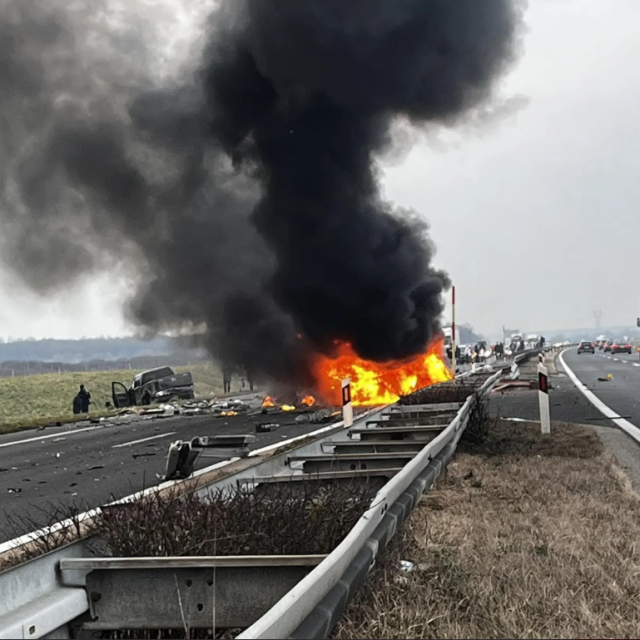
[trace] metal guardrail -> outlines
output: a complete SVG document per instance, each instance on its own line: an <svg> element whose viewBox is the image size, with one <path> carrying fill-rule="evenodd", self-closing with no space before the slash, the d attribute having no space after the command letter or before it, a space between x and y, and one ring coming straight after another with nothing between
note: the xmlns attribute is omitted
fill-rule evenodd
<svg viewBox="0 0 640 640"><path fill-rule="evenodd" d="M0 574L0 640L8 640L18 638L72 638L70 627L75 619L87 613L89 608L84 575L60 571L61 562L71 559L92 558L96 555L90 548L88 540L79 540L6 570ZM320 428L311 433L253 451L241 461L244 465L239 472L231 471L228 476L207 482L207 474L216 475L240 461L237 457L198 471L194 474L196 481L203 481L194 492L204 495L212 489L234 484L241 473L251 473L252 469L259 468L265 473L273 473L283 467L284 459L292 454L291 444L297 444L295 451L304 454L321 453L322 441L331 438L345 429L343 421ZM0 551L7 553L15 552L53 530L72 525L72 521L66 521L0 545ZM170 490L188 484L192 479L166 482L118 501L114 504L135 500L155 492ZM381 410L372 410L361 415L353 424L359 424L378 415ZM84 521L99 515L101 509L95 509L79 516L79 520Z"/></svg>
<svg viewBox="0 0 640 640"><path fill-rule="evenodd" d="M366 576L377 556L387 545L402 522L407 518L422 496L433 484L451 458L467 425L473 406L493 388L502 375L501 369L487 380L478 392L468 398L450 425L429 444L379 491L370 508L360 519L346 538L320 565L298 584L265 615L237 637L242 638L326 638L342 614L346 605Z"/></svg>
<svg viewBox="0 0 640 640"><path fill-rule="evenodd" d="M487 395L503 374L502 366L474 394L470 395L449 426L430 442L379 491L369 508L338 547L289 591L264 615L242 633L237 638L325 638L339 618L352 595L365 578L379 553L383 550L424 493L431 487L453 455L476 402ZM86 540L78 541L0 573L0 638L71 638L73 621L89 612L85 572L61 571L62 564L68 569L74 565L74 560L89 559L93 556ZM311 455L322 453L322 442L345 430L343 424L339 423L293 440L298 442L296 453ZM261 470L270 473L281 467L284 456L291 456L292 449L277 454L279 444L252 454ZM230 485L237 481L237 473L197 490L206 493L214 486ZM367 413L356 420L353 426L366 425L366 421L382 414L385 409ZM514 362L523 362L540 351L519 353ZM276 449L275 454L267 459L260 459L261 452ZM215 465L219 470L225 465Z"/></svg>

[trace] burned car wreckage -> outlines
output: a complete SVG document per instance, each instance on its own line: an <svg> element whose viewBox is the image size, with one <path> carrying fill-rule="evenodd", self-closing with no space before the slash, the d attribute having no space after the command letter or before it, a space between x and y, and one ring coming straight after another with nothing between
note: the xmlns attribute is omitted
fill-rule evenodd
<svg viewBox="0 0 640 640"><path fill-rule="evenodd" d="M122 382L112 381L112 394L113 404L115 408L144 405L148 405L154 402L166 401L172 398L178 398L184 400L191 400L195 398L193 378L190 372L175 373L172 368L165 366L140 373L135 376L131 385L128 389Z"/></svg>

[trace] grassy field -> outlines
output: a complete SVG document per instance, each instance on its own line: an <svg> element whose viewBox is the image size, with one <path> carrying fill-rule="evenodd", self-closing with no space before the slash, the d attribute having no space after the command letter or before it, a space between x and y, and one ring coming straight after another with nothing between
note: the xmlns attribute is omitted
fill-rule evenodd
<svg viewBox="0 0 640 640"><path fill-rule="evenodd" d="M553 425L551 437L541 437L538 424L497 423L485 445L458 455L437 490L427 494L387 553L356 596L333 638L636 638L640 624L640 500L618 465L607 455L594 431L573 425ZM413 562L413 571L401 571L400 560Z"/></svg>
<svg viewBox="0 0 640 640"><path fill-rule="evenodd" d="M119 381L128 386L136 372L128 370L117 371L53 374L0 378L0 434L44 424L73 420L72 401L79 388L79 384L84 384L92 397L91 416L108 415L104 404L111 399L111 381ZM217 366L206 362L188 367L175 367L176 371L192 371L197 397L208 397L222 392L222 374Z"/></svg>

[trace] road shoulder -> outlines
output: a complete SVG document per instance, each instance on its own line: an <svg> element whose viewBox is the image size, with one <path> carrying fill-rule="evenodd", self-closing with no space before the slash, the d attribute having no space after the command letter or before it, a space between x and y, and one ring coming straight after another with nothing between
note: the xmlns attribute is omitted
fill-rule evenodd
<svg viewBox="0 0 640 640"><path fill-rule="evenodd" d="M592 428L554 422L551 437L541 435L537 423L497 421L487 441L480 446L463 446L436 491L426 494L386 556L358 594L334 634L334 638L535 637L635 637L640 620L640 588L636 576L640 555L635 541L640 533L640 498Z"/></svg>

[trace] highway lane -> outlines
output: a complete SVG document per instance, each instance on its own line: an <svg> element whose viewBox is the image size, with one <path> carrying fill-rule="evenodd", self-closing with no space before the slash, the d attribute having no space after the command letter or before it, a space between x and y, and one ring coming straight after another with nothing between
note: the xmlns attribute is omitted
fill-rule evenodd
<svg viewBox="0 0 640 640"><path fill-rule="evenodd" d="M297 424L293 414L258 415L229 417L199 416L146 419L119 425L104 424L58 427L50 430L21 432L0 437L0 543L61 519L58 510L76 506L82 511L128 495L158 483L157 475L164 472L166 455L169 444L178 439L187 440L197 436L213 436L221 434L249 434L257 436L252 448L257 449L319 429L323 425L306 423ZM255 433L255 424L266 420L279 423L281 428L269 433ZM210 466L221 459L200 457L196 469Z"/></svg>
<svg viewBox="0 0 640 640"><path fill-rule="evenodd" d="M616 415L624 418L636 427L640 427L640 360L636 352L631 355L623 354L610 355L596 350L596 355L588 354L577 355L577 349L573 348L563 353L563 358L566 364L583 384L602 402L610 408ZM612 379L606 382L598 379L605 378L611 373Z"/></svg>

